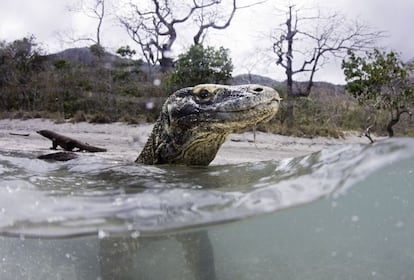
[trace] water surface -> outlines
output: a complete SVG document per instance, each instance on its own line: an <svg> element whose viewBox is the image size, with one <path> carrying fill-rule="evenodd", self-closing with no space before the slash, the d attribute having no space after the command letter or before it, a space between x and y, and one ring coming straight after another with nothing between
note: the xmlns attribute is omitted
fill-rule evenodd
<svg viewBox="0 0 414 280"><path fill-rule="evenodd" d="M412 216L414 208L414 141L410 139L392 139L369 145L348 145L328 147L320 152L297 158L232 165L201 167L146 166L110 160L86 154L78 159L63 163L42 162L30 154L0 153L0 253L0 279L11 279L47 279L59 274L62 279L149 279L278 279L414 279L414 242L414 222Z"/></svg>

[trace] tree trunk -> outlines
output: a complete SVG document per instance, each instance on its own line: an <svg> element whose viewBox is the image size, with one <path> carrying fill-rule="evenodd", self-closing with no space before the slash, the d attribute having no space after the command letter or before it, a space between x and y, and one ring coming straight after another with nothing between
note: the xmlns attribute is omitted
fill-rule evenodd
<svg viewBox="0 0 414 280"><path fill-rule="evenodd" d="M162 73L166 73L170 71L174 68L174 63L173 58L169 57L163 56L159 61Z"/></svg>
<svg viewBox="0 0 414 280"><path fill-rule="evenodd" d="M287 120L287 125L290 130L293 126L294 122L294 113L293 80L293 71L292 67L293 51L293 38L295 34L292 30L292 5L289 9L289 16L286 22L288 32L287 33L287 37L288 47L286 55L286 59L287 63L286 62L287 88L287 110L286 114Z"/></svg>
<svg viewBox="0 0 414 280"><path fill-rule="evenodd" d="M394 132L392 127L397 123L398 123L398 120L396 119L391 119L387 125L387 132L389 137L393 137L394 136Z"/></svg>
<svg viewBox="0 0 414 280"><path fill-rule="evenodd" d="M395 117L394 119L392 112L391 115L391 119L388 124L386 129L389 137L393 137L394 136L394 132L392 127L400 121L400 118L402 114L406 113L410 115L410 116L412 115L410 111L406 110L402 110L402 111L397 110L397 112Z"/></svg>
<svg viewBox="0 0 414 280"><path fill-rule="evenodd" d="M293 128L294 122L294 99L292 89L292 81L288 81L287 84L287 92L286 111L286 116L287 126L289 129Z"/></svg>

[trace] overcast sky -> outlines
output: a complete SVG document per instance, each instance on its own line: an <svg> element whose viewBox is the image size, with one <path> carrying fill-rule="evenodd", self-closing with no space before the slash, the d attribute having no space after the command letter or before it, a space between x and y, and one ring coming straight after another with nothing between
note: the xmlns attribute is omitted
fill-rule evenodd
<svg viewBox="0 0 414 280"><path fill-rule="evenodd" d="M365 21L374 28L388 32L388 37L379 42L380 46L399 51L404 59L410 59L414 57L414 38L412 28L414 21L414 0L321 0L310 1L268 0L265 4L248 9L238 11L231 25L227 30L210 32L206 44L218 46L222 45L230 49L236 74L249 71L280 80L285 79L283 69L277 67L273 61L263 56L263 50L270 49L273 44L268 38L272 28L277 26L285 20L280 11L290 4L295 4L304 10L311 7L318 7L322 12L338 11L344 14L351 20L357 19ZM64 42L71 34L75 37L86 36L93 36L96 25L96 21L88 17L84 13L68 12L68 6L77 7L78 0L0 0L0 40L12 41L33 34L46 52L55 52L72 46ZM116 20L108 15L103 26L102 39L104 47L111 51L115 51L120 46L129 44L134 48L126 33L117 24ZM340 66L340 59L332 59L330 64L326 66L317 74L316 79L337 83L345 83ZM173 51L177 54L185 50L191 43L191 37L187 38L180 38ZM122 0L107 0L107 13L116 13L111 9L118 10ZM244 4L257 1L253 0L239 0ZM77 46L89 44L82 42Z"/></svg>

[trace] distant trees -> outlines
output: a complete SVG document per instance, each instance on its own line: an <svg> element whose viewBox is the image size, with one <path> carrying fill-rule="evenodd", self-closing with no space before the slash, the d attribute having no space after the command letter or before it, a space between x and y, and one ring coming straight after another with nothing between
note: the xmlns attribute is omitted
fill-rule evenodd
<svg viewBox="0 0 414 280"><path fill-rule="evenodd" d="M16 109L33 110L37 97L40 93L37 85L33 82L43 66L43 57L40 50L37 45L33 36L17 40L10 43L0 42L0 98L2 107L7 110Z"/></svg>
<svg viewBox="0 0 414 280"><path fill-rule="evenodd" d="M276 64L280 66L285 70L287 91L287 107L286 113L288 127L292 127L294 118L293 109L293 100L294 96L307 96L310 94L315 74L323 64L327 62L330 56L340 56L345 54L349 50L361 50L370 47L377 38L381 36L381 32L374 32L367 26L358 22L351 24L346 21L345 17L338 14L334 14L327 17L321 16L319 12L314 16L300 16L300 10L295 9L295 6L289 6L287 10L285 23L281 27L276 29L273 38L273 51L276 55ZM307 82L305 87L294 88L294 82L293 77L298 74L308 74Z"/></svg>
<svg viewBox="0 0 414 280"><path fill-rule="evenodd" d="M176 41L178 34L177 26L193 19L198 26L193 39L195 44L201 44L208 29L224 29L228 27L237 9L236 0L232 0L232 6L229 12L226 7L220 0L206 0L178 1L166 0L162 1L158 0L149 0L145 3L135 4L130 1L130 6L133 12L128 16L120 16L120 21L127 31L132 40L137 43L144 57L144 60L150 65L154 65L158 62L161 67L161 71L165 72L172 69L173 65L172 48Z"/></svg>
<svg viewBox="0 0 414 280"><path fill-rule="evenodd" d="M158 115L158 104L162 102L164 93L160 89L141 86L145 76L139 69L140 61L117 58L113 55L107 54L101 58L97 59L92 48L71 49L70 54L60 55L44 55L33 37L28 37L10 42L0 41L0 117L6 117L15 115L28 117L33 116L50 116L63 119L77 117L78 120L99 116L94 120L116 120L124 117L129 121L136 119L139 114L143 114L145 119L152 119ZM146 109L145 104L138 99L143 96L153 97L154 109ZM128 57L134 51L126 47L120 49L120 53Z"/></svg>
<svg viewBox="0 0 414 280"><path fill-rule="evenodd" d="M402 114L412 115L410 108L414 103L414 89L413 82L409 75L413 70L413 64L407 64L403 63L398 54L392 51L388 52L383 52L375 48L372 52L366 52L365 57L357 56L352 50L348 51L348 58L343 60L342 65L346 78L347 84L346 88L360 103L378 109L388 110L389 114L389 121L386 127L389 136L392 137L394 134L393 126L399 122Z"/></svg>
<svg viewBox="0 0 414 280"><path fill-rule="evenodd" d="M136 51L132 49L131 49L129 45L125 45L127 46L122 46L117 49L116 53L118 54L122 57L127 57L128 59L132 59L132 58L136 53Z"/></svg>
<svg viewBox="0 0 414 280"><path fill-rule="evenodd" d="M229 55L229 50L222 47L216 49L212 47L204 47L201 45L194 45L185 53L180 55L175 65L174 69L169 76L169 84L171 84L174 89L191 86L202 83L227 83L231 78L233 67L231 59Z"/></svg>

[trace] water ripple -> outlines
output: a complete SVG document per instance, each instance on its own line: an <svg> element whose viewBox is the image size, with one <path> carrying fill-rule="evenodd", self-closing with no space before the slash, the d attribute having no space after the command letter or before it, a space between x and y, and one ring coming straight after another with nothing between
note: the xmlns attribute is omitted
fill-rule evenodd
<svg viewBox="0 0 414 280"><path fill-rule="evenodd" d="M374 172L380 172L381 168L404 159L414 159L414 144L412 139L393 139L370 145L353 145L333 146L307 156L282 160L207 167L159 166L147 166L108 160L87 155L65 163L49 163L21 154L0 153L0 233L8 235L27 235L56 237L89 234L96 234L100 232L135 232L141 234L159 233L238 220L249 217L311 202L327 196L343 194L350 188Z"/></svg>

